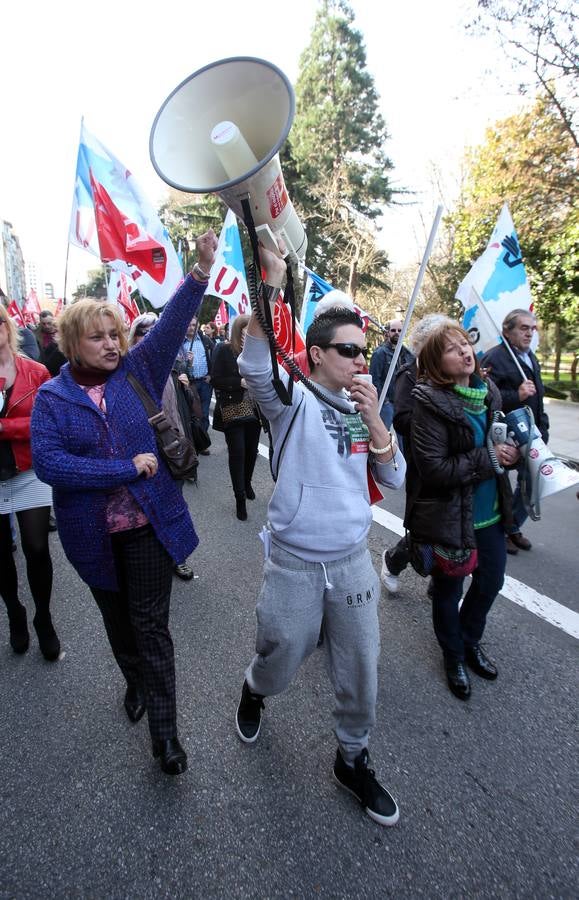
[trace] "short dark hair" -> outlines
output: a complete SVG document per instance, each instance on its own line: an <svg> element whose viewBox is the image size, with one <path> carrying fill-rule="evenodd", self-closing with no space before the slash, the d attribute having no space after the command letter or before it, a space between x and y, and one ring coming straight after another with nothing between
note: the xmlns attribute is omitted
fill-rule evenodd
<svg viewBox="0 0 579 900"><path fill-rule="evenodd" d="M50 310L44 309L38 314L41 319L49 316L53 317L53 312Z"/></svg>
<svg viewBox="0 0 579 900"><path fill-rule="evenodd" d="M331 343L338 328L345 325L353 325L363 330L363 321L358 314L344 307L332 308L321 314L312 321L306 333L306 344L307 356L310 369L315 368L310 351L312 346L324 347Z"/></svg>

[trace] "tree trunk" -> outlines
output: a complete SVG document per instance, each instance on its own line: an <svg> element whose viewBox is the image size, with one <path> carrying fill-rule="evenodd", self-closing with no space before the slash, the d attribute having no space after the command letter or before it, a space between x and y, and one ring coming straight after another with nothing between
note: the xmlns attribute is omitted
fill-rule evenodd
<svg viewBox="0 0 579 900"><path fill-rule="evenodd" d="M571 367L571 380L574 385L577 381L577 369L579 361L579 355L575 355Z"/></svg>
<svg viewBox="0 0 579 900"><path fill-rule="evenodd" d="M555 358L554 377L554 381L559 381L561 357L561 325L560 321L556 321L555 326Z"/></svg>

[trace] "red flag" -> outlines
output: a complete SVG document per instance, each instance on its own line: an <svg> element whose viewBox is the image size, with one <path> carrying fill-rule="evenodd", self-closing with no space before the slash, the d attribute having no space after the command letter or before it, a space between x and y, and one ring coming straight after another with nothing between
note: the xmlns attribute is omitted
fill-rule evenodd
<svg viewBox="0 0 579 900"><path fill-rule="evenodd" d="M166 272L167 256L165 248L144 231L138 224L129 220L113 202L105 188L95 180L91 171L90 176L93 193L95 214L101 258L105 263L120 260L133 265L145 272L158 283L163 282Z"/></svg>
<svg viewBox="0 0 579 900"><path fill-rule="evenodd" d="M62 298L58 298L56 304L54 315L56 318L62 312L63 308L63 300Z"/></svg>
<svg viewBox="0 0 579 900"><path fill-rule="evenodd" d="M224 327L229 321L229 315L226 302L222 301L215 317L215 324L219 327Z"/></svg>
<svg viewBox="0 0 579 900"><path fill-rule="evenodd" d="M35 290L31 289L26 299L22 312L25 324L30 324L34 325L38 322L41 310Z"/></svg>
<svg viewBox="0 0 579 900"><path fill-rule="evenodd" d="M281 293L275 305L273 315L273 324L275 337L278 344L286 353L291 355L292 349L292 324L290 308L283 301L283 296ZM305 342L298 323L296 320L296 327L294 353L298 353L305 349Z"/></svg>
<svg viewBox="0 0 579 900"><path fill-rule="evenodd" d="M132 297L129 288L127 279L123 272L119 277L119 291L117 301L121 307L128 325L130 325L133 321L140 313L139 309L135 301Z"/></svg>
<svg viewBox="0 0 579 900"><path fill-rule="evenodd" d="M15 323L19 327L24 327L25 323L20 309L17 304L15 300L12 300L7 307L7 312L9 316Z"/></svg>

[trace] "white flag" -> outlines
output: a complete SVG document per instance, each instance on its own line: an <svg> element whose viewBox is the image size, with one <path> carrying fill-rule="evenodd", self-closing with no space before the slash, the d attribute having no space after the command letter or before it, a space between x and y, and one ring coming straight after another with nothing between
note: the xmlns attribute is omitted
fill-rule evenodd
<svg viewBox="0 0 579 900"><path fill-rule="evenodd" d="M220 235L214 261L211 270L206 294L214 296L226 302L230 308L230 321L236 314L250 314L251 310L242 249L236 215L232 211L228 210Z"/></svg>
<svg viewBox="0 0 579 900"><path fill-rule="evenodd" d="M533 303L516 231L508 207L505 202L486 249L476 261L457 289L456 296L464 306L463 326L469 334L479 356L498 344L503 320L512 309L523 309L532 310ZM492 328L487 316L479 310L473 287L478 293L496 327Z"/></svg>
<svg viewBox="0 0 579 900"><path fill-rule="evenodd" d="M166 304L183 277L180 263L168 233L154 209L142 193L130 171L96 138L82 124L81 128L74 193L68 241L103 259L113 270L127 274L153 306L160 307ZM146 254L137 259L133 254L141 245L148 249L151 257L151 265L142 264Z"/></svg>

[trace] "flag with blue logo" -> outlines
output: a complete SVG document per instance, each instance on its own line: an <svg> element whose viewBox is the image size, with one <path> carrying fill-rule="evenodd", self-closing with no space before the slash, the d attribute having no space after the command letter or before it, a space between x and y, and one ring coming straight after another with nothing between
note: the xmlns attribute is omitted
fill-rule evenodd
<svg viewBox="0 0 579 900"><path fill-rule="evenodd" d="M220 235L206 293L216 297L227 303L229 307L229 319L230 323L237 314L250 314L251 310L242 249L237 219L232 211L228 210Z"/></svg>
<svg viewBox="0 0 579 900"><path fill-rule="evenodd" d="M311 270L306 267L304 271L306 275L306 280L300 318L300 328L305 335L314 318L318 302L328 293L335 290L333 286ZM380 323L367 312L352 301L354 309L363 321L363 329L366 333L369 321L381 328Z"/></svg>
<svg viewBox="0 0 579 900"><path fill-rule="evenodd" d="M486 249L476 261L457 289L456 296L464 306L463 327L469 334L478 356L483 354L499 343L503 320L508 313L515 309L532 310L533 302L517 235L509 209L505 202ZM477 294L483 302L492 322L479 308Z"/></svg>
<svg viewBox="0 0 579 900"><path fill-rule="evenodd" d="M155 210L144 196L130 171L99 141L85 127L83 121L81 128L69 236L69 242L83 248L108 264L114 271L123 273L132 279L142 295L156 308L166 304L183 277L181 266L167 230L160 220Z"/></svg>
<svg viewBox="0 0 579 900"><path fill-rule="evenodd" d="M300 319L300 325L304 334L313 320L317 303L325 294L334 289L332 285L327 282L318 275L307 268L305 268L306 279Z"/></svg>

